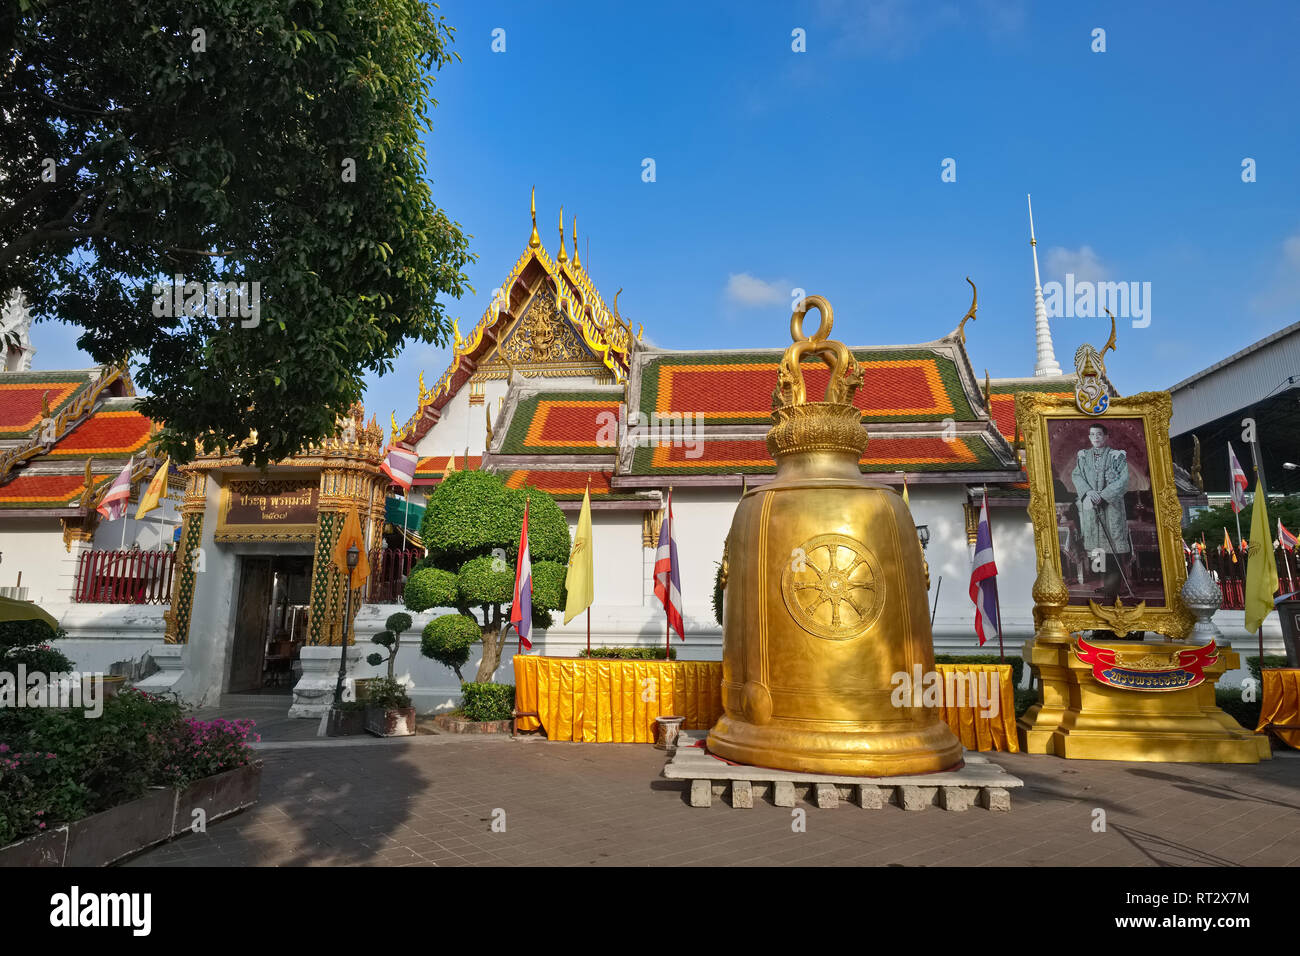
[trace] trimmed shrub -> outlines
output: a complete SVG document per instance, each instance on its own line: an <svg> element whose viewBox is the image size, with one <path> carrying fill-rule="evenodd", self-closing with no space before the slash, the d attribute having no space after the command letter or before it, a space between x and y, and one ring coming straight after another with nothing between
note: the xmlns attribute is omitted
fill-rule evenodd
<svg viewBox="0 0 1300 956"><path fill-rule="evenodd" d="M1262 702L1258 695L1255 701L1244 701L1242 697L1241 688L1225 688L1215 686L1216 705L1235 720L1245 729L1253 732L1259 723Z"/></svg>
<svg viewBox="0 0 1300 956"><path fill-rule="evenodd" d="M511 685L485 682L465 682L461 686L463 696L462 715L468 721L494 721L511 719L515 699L515 686Z"/></svg>
<svg viewBox="0 0 1300 956"><path fill-rule="evenodd" d="M463 603L474 605L506 603L512 599L514 586L515 572L508 564L491 555L481 555L464 563L457 576L457 581L460 598ZM500 569L494 571L494 565Z"/></svg>
<svg viewBox="0 0 1300 956"><path fill-rule="evenodd" d="M556 609L563 611L567 598L565 583L568 568L562 563L546 560L534 560L532 566L533 591L532 598L534 606Z"/></svg>
<svg viewBox="0 0 1300 956"><path fill-rule="evenodd" d="M722 628L724 621L724 589L722 585L722 562L715 562L716 571L712 597L712 607L717 624Z"/></svg>
<svg viewBox="0 0 1300 956"><path fill-rule="evenodd" d="M480 637L480 625L471 617L460 614L451 614L437 617L426 625L422 634L421 653L453 670L459 679L463 679L460 669L468 662L470 646Z"/></svg>
<svg viewBox="0 0 1300 956"><path fill-rule="evenodd" d="M604 647L597 647L590 650L582 649L578 655L581 657L627 660L663 660L665 656L665 647L620 647L616 648ZM670 653L673 660L677 659L677 649L671 648Z"/></svg>
<svg viewBox="0 0 1300 956"><path fill-rule="evenodd" d="M408 578L403 594L403 600L406 607L418 613L435 607L456 605L458 594L457 576L452 572L432 567L423 567L412 572Z"/></svg>

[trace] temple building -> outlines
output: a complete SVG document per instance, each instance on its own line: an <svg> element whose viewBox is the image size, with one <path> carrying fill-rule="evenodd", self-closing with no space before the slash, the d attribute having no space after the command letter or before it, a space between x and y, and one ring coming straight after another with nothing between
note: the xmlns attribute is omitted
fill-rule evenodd
<svg viewBox="0 0 1300 956"><path fill-rule="evenodd" d="M355 616L356 645L345 652L352 676L379 673L364 661L369 638L400 605L402 581L420 553L419 527L427 494L453 469L486 469L516 488L533 486L552 494L575 524L584 489L591 488L596 590L590 620L592 645L661 645L666 617L652 593L655 546L671 488L686 629L679 656L719 660L722 636L712 606L715 577L737 500L744 490L771 480L776 468L764 445L784 343L774 333L768 347L731 350L673 350L654 347L595 285L563 231L553 256L539 237L534 205L531 236L480 319L468 332L455 327L451 363L429 386L421 372L412 415L388 434L359 407L340 423L337 435L259 473L234 456L204 455L175 471L172 500L154 522L167 533L150 535L147 522L95 523L94 504L128 459L138 463L141 481L159 465L150 443L153 425L132 410L133 390L123 370L0 373L0 389L12 395L0 408L0 579L5 585L23 553L24 584L68 629L68 652L81 667L149 674L143 686L171 690L196 703L212 704L223 693L282 688L290 714L316 717L326 708L338 667L344 607L339 577L328 560L346 509L360 508L371 548L372 575ZM935 647L938 652L978 652L968 588L979 502L989 494L1007 653L1031 636L1035 552L1014 412L1014 393L1028 390L1074 395L1075 374L1060 372L1042 299L1035 250L1035 328L1023 378L980 377L968 353L966 325L978 306L955 296L951 318L918 319L938 336L922 343L852 347L865 379L855 398L870 437L860 468L874 480L906 491L928 561ZM154 603L113 603L99 582L106 559L78 555L128 551L168 551L170 589ZM454 706L460 689L453 672L420 655L418 634L437 610L418 615L396 662L420 708ZM573 655L587 643L585 616L563 626L534 633L534 653ZM389 444L418 456L415 484L408 497L379 469ZM812 394L825 387L826 371L811 363L804 372ZM153 595L151 581L135 572L129 595ZM512 641L502 657L496 679L510 682ZM1199 495L1183 472L1180 487L1189 503Z"/></svg>

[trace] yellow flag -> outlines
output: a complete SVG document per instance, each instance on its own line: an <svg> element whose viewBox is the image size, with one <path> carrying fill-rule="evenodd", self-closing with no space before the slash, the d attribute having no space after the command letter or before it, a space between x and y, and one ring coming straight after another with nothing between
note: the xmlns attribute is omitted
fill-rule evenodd
<svg viewBox="0 0 1300 956"><path fill-rule="evenodd" d="M593 603L594 579L594 569L592 547L592 529L589 487L585 492L572 547L566 579L567 598L564 620L566 624L579 615Z"/></svg>
<svg viewBox="0 0 1300 956"><path fill-rule="evenodd" d="M156 472L141 499L135 517L139 521L146 513L161 507L161 499L165 494L167 478L170 465L170 457L167 457L163 464Z"/></svg>
<svg viewBox="0 0 1300 956"><path fill-rule="evenodd" d="M1231 556L1233 563L1237 563L1237 557L1235 549L1231 541L1226 526L1224 529L1224 548Z"/></svg>
<svg viewBox="0 0 1300 956"><path fill-rule="evenodd" d="M457 470L456 468L454 455L449 456L448 463L444 471L444 476L453 473Z"/></svg>
<svg viewBox="0 0 1300 956"><path fill-rule="evenodd" d="M356 508L352 507L347 513L342 533L337 542L332 555L332 560L342 577L346 580L348 575L347 554L350 547L355 544L359 552L357 565L352 573L351 587L355 588L365 581L370 572L365 542Z"/></svg>
<svg viewBox="0 0 1300 956"><path fill-rule="evenodd" d="M1244 596L1245 600L1245 627L1248 632L1257 632L1269 612L1274 608L1273 597L1278 588L1278 578L1275 558L1270 547L1270 531L1265 498L1261 482L1257 479L1250 534L1250 544Z"/></svg>
<svg viewBox="0 0 1300 956"><path fill-rule="evenodd" d="M905 474L904 473L903 482L903 486L902 497L905 504L910 509L910 501L907 483Z"/></svg>

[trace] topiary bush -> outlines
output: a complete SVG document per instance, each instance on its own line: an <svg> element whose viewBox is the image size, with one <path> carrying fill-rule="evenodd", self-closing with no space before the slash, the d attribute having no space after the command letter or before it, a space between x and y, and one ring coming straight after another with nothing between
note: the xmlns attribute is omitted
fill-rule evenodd
<svg viewBox="0 0 1300 956"><path fill-rule="evenodd" d="M421 653L453 670L458 679L464 680L460 669L468 662L471 645L480 638L480 625L471 617L460 614L450 614L437 617L426 625L422 634Z"/></svg>
<svg viewBox="0 0 1300 956"><path fill-rule="evenodd" d="M419 613L434 607L452 606L458 597L457 578L455 573L432 567L424 567L413 571L408 578L403 594L403 600L406 608Z"/></svg>
<svg viewBox="0 0 1300 956"><path fill-rule="evenodd" d="M459 471L445 477L429 497L421 529L429 553L408 579L403 598L407 608L418 613L434 607L454 608L459 614L450 616L473 624L483 650L477 673L478 682L489 682L498 668L508 626L525 502L529 510L529 549L532 566L532 625L544 629L552 624L551 610L563 608L566 598L563 584L570 545L568 523L552 497L536 489L510 489L494 474L477 471ZM456 671L468 661L468 647L462 647L469 625L447 623L425 631L422 651Z"/></svg>
<svg viewBox="0 0 1300 956"><path fill-rule="evenodd" d="M463 696L462 714L465 719L472 721L492 721L507 720L511 718L515 701L515 685L486 682L465 682L461 688Z"/></svg>
<svg viewBox="0 0 1300 956"><path fill-rule="evenodd" d="M395 660L401 644L401 635L412 627L413 621L410 615L396 611L385 620L385 629L372 637L371 642L382 647L385 653L372 653L367 656L367 661L372 667L387 663L387 681L394 681Z"/></svg>

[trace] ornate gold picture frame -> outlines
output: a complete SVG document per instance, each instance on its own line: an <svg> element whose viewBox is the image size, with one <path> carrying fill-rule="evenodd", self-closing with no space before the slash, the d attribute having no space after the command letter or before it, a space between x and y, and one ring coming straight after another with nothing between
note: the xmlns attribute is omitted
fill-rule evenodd
<svg viewBox="0 0 1300 956"><path fill-rule="evenodd" d="M1068 631L1109 630L1121 635L1134 631L1153 631L1177 640L1186 637L1195 621L1179 597L1187 573L1180 532L1182 513L1175 486L1169 436L1172 402L1168 392L1151 392L1107 399L1100 414L1084 414L1074 398L1026 392L1015 395L1016 420L1024 443L1037 562L1040 572L1048 562L1071 594L1058 618ZM1106 500L1089 492L1091 462L1101 472L1108 461L1126 471L1125 492L1132 480L1141 492ZM1108 447L1112 434L1123 439L1127 452ZM1088 539L1085 546L1072 539L1072 535ZM1138 515L1127 513L1135 499ZM1133 467L1123 464L1126 456L1132 459Z"/></svg>

